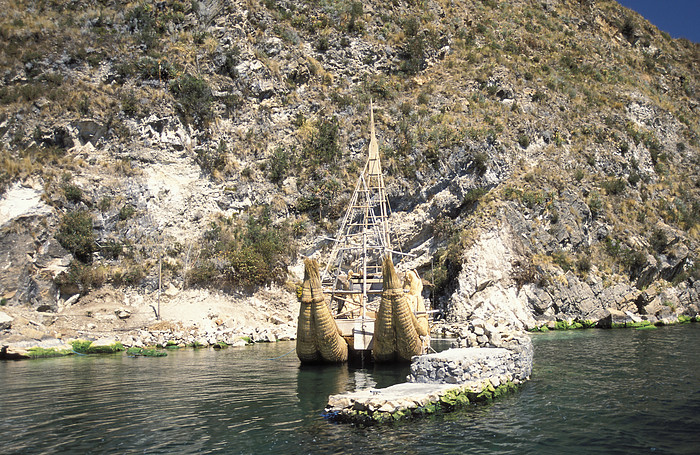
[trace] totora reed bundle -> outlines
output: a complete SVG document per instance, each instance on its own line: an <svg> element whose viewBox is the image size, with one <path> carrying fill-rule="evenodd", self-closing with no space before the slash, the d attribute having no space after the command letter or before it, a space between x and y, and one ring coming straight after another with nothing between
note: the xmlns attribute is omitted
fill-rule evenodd
<svg viewBox="0 0 700 455"><path fill-rule="evenodd" d="M324 300L319 273L319 266L316 261L308 258L304 262L305 268L298 322L296 350L298 357L302 363L333 362L345 362L348 358L348 346L346 341L342 338L328 306Z"/></svg>
<svg viewBox="0 0 700 455"><path fill-rule="evenodd" d="M383 261L382 271L383 277L383 289L381 301L375 324L375 331L373 355L376 362L388 362L396 360L403 361L410 361L412 356L422 354L422 343L418 331L419 323L411 307L410 303L392 263L391 259L387 256Z"/></svg>

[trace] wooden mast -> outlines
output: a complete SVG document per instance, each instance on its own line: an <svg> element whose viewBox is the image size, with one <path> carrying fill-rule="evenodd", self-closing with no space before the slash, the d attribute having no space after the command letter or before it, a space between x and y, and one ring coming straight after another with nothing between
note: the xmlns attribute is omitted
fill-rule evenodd
<svg viewBox="0 0 700 455"><path fill-rule="evenodd" d="M373 114L373 105L370 103L370 140L368 150L368 158L357 182L347 210L332 246L330 255L322 276L323 285L329 288L326 292L331 294L331 301L341 301L340 307L354 296L361 296L360 315L364 320L367 314L366 306L372 296L382 291L375 288L381 285L381 266L384 255L392 253L388 227L389 208L384 183ZM346 290L338 289L348 271L359 272L360 278L359 283L348 282ZM353 289L353 284L358 284L360 289Z"/></svg>

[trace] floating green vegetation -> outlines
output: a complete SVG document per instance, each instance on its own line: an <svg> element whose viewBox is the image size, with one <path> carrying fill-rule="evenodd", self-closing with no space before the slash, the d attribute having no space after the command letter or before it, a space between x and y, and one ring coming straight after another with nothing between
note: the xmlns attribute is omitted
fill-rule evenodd
<svg viewBox="0 0 700 455"><path fill-rule="evenodd" d="M70 343L74 352L80 354L110 354L126 350L124 347L119 341L108 345L93 345L93 342L88 340L75 340Z"/></svg>
<svg viewBox="0 0 700 455"><path fill-rule="evenodd" d="M612 328L641 328L654 325L649 321L647 320L641 320L643 321L634 322L616 323L612 323Z"/></svg>
<svg viewBox="0 0 700 455"><path fill-rule="evenodd" d="M224 342L221 341L216 343L212 346L215 349L223 349L229 347L227 346L229 345Z"/></svg>
<svg viewBox="0 0 700 455"><path fill-rule="evenodd" d="M584 328L592 328L596 327L597 323L596 321L590 320L585 320L581 321L581 325L582 324Z"/></svg>
<svg viewBox="0 0 700 455"><path fill-rule="evenodd" d="M636 327L635 330L655 330L659 328L653 325L646 325L648 326L644 326Z"/></svg>
<svg viewBox="0 0 700 455"><path fill-rule="evenodd" d="M65 356L73 354L73 350L69 349L47 348L36 347L28 348L28 353L30 358L45 358Z"/></svg>
<svg viewBox="0 0 700 455"><path fill-rule="evenodd" d="M571 330L584 329L595 328L597 324L595 321L589 320L576 320L570 323L566 320L562 321L557 321L551 329L546 325L538 326L534 327L529 330L531 332L547 332L550 330Z"/></svg>
<svg viewBox="0 0 700 455"><path fill-rule="evenodd" d="M678 318L678 323L688 323L693 322L693 318L692 318L689 316L683 315L679 315Z"/></svg>
<svg viewBox="0 0 700 455"><path fill-rule="evenodd" d="M91 344L86 352L89 354L109 354L124 351L125 349L123 345L119 342L115 342L115 343L107 345L100 345L96 346Z"/></svg>
<svg viewBox="0 0 700 455"><path fill-rule="evenodd" d="M198 341L193 341L192 343L188 345L188 347L197 348L203 348L209 346L206 344L201 343Z"/></svg>
<svg viewBox="0 0 700 455"><path fill-rule="evenodd" d="M82 354L86 354L88 350L88 349L92 343L92 341L86 340L75 340L71 342L71 344L74 352L77 353Z"/></svg>
<svg viewBox="0 0 700 455"><path fill-rule="evenodd" d="M168 340L164 347L167 349L178 349L179 347L179 346L175 341L171 340Z"/></svg>
<svg viewBox="0 0 700 455"><path fill-rule="evenodd" d="M440 402L443 407L451 408L468 404L469 403L469 399L466 392L459 390L455 390L453 391L449 391L440 397Z"/></svg>
<svg viewBox="0 0 700 455"><path fill-rule="evenodd" d="M140 356L151 357L162 357L167 356L167 352L162 351L154 348L147 348L131 347L126 350L127 355L136 357Z"/></svg>

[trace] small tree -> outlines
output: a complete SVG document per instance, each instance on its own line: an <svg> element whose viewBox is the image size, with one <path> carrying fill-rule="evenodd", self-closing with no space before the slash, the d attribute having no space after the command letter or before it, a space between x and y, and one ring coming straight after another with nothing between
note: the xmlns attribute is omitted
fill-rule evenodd
<svg viewBox="0 0 700 455"><path fill-rule="evenodd" d="M92 259L92 254L96 248L95 239L93 231L93 221L91 215L84 211L73 211L65 214L62 219L56 237L59 242L64 248L70 252L79 260L84 263L91 263Z"/></svg>
<svg viewBox="0 0 700 455"><path fill-rule="evenodd" d="M318 160L318 162L328 164L335 163L341 156L341 151L338 143L339 135L339 124L337 118L334 116L330 118L323 118L319 121L317 130L305 148L304 155Z"/></svg>
<svg viewBox="0 0 700 455"><path fill-rule="evenodd" d="M212 115L211 105L213 98L211 89L205 80L189 74L186 74L170 83L170 90L173 94L179 103L179 107L186 119L191 120L198 125L202 125L208 122Z"/></svg>

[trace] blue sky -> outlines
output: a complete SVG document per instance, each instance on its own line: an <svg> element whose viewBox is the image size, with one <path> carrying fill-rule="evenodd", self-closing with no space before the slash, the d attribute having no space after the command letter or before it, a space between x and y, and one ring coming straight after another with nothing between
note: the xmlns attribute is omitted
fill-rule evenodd
<svg viewBox="0 0 700 455"><path fill-rule="evenodd" d="M639 13L661 30L667 32L674 38L686 38L696 43L700 43L700 0L616 0L622 5Z"/></svg>

